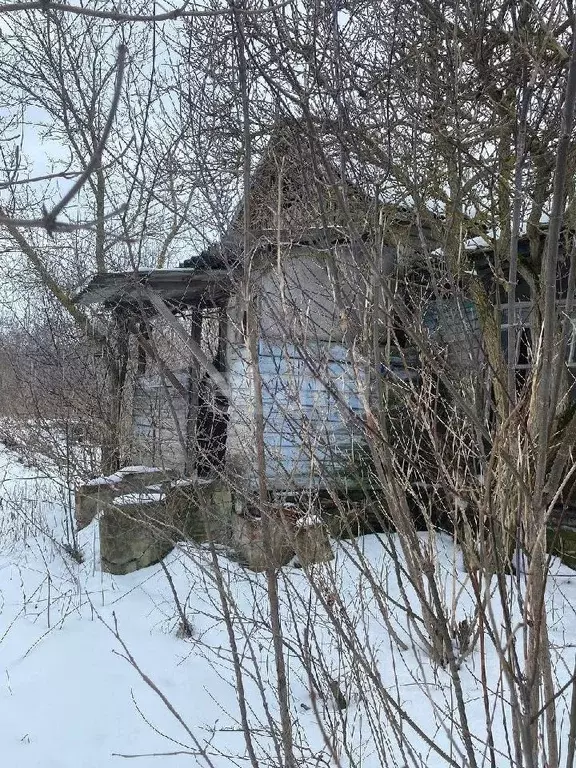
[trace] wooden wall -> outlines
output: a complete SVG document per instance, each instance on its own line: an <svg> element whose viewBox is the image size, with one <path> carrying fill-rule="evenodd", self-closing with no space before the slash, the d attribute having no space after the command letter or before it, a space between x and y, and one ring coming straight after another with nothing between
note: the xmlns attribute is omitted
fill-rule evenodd
<svg viewBox="0 0 576 768"><path fill-rule="evenodd" d="M357 376L347 359L346 349L335 343L299 345L281 344L276 340L261 340L259 347L259 364L262 383L266 478L269 487L281 490L325 486L332 484L354 485L355 481L351 467L357 449L362 443L362 428L356 417L362 418L364 410L358 391ZM227 456L230 466L255 483L257 475L256 447L253 417L253 394L250 365L245 355L236 354L231 361L229 378L233 394L230 409Z"/></svg>
<svg viewBox="0 0 576 768"><path fill-rule="evenodd" d="M180 392L158 375L136 377L133 402L133 453L132 464L157 467L164 469L173 469L184 473L186 461L185 443L188 403ZM181 370L174 372L180 382L187 386L188 376L187 371Z"/></svg>
<svg viewBox="0 0 576 768"><path fill-rule="evenodd" d="M354 483L352 465L362 443L364 409L359 391L362 387L362 375L353 369L346 347L346 319L336 301L328 253L299 251L296 255L288 250L280 260L259 272L255 286L260 315L259 368L263 383L263 406L266 476L269 487L282 490ZM163 383L159 376L144 376L139 379L134 401L135 462L184 471L187 404L181 394ZM256 484L257 470L253 378L243 334L242 305L232 297L229 306L226 376L231 388L226 455L227 468ZM360 271L349 250L341 247L335 255L340 294L345 306L360 308L372 275ZM183 369L178 375L184 384L187 379Z"/></svg>
<svg viewBox="0 0 576 768"><path fill-rule="evenodd" d="M482 359L482 339L479 318L476 309L471 301L454 297L436 301L431 304L427 320L433 335L434 341L444 343L449 363L457 370L462 371L474 369L478 369Z"/></svg>

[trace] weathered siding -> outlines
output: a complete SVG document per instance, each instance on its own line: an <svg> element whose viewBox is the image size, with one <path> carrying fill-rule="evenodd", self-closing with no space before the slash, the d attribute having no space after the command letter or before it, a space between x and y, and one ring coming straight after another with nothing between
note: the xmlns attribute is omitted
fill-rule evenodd
<svg viewBox="0 0 576 768"><path fill-rule="evenodd" d="M185 444L188 406L187 399L169 383L164 381L158 376L141 376L136 379L133 403L133 430L134 438L133 461L137 464L184 471L186 462ZM184 386L188 383L187 371L176 371L175 375Z"/></svg>
<svg viewBox="0 0 576 768"><path fill-rule="evenodd" d="M427 314L427 323L437 339L445 344L449 361L451 365L460 370L477 369L481 361L482 349L482 339L479 318L475 307L471 301L457 298L450 298L440 301L436 301L431 305Z"/></svg>
<svg viewBox="0 0 576 768"><path fill-rule="evenodd" d="M227 371L226 375L230 386L230 397L228 413L228 429L226 447L226 462L228 469L240 475L247 476L254 475L256 470L256 456L254 432L254 405L252 379L252 373L247 349L239 344L229 345L227 352Z"/></svg>
<svg viewBox="0 0 576 768"><path fill-rule="evenodd" d="M260 341L259 364L263 385L264 437L266 452L266 475L270 488L286 489L326 485L330 482L350 483L350 463L354 457L354 450L361 440L361 425L354 421L354 415L362 417L363 411L355 373L347 359L346 350L339 344L309 345L304 349L288 344L282 345L273 341ZM231 463L251 479L256 479L256 454L253 421L251 370L247 358L236 355L229 372L233 396L231 405L228 444L228 456Z"/></svg>
<svg viewBox="0 0 576 768"><path fill-rule="evenodd" d="M327 256L313 256L285 257L279 266L267 270L261 277L258 291L260 296L261 333L266 338L282 338L287 332L293 338L315 340L336 341L342 339L343 334L338 307L336 305L328 273ZM352 303L352 297L347 296L348 302Z"/></svg>
<svg viewBox="0 0 576 768"><path fill-rule="evenodd" d="M286 247L274 265L264 270L259 278L257 291L260 298L260 317L261 333L264 338L285 338L287 334L292 339L308 342L322 341L341 342L345 337L349 322L346 312L351 311L361 317L366 310L366 298L372 287L371 265L365 265L365 255L353 253L348 245L338 245L333 248L331 253L310 249L309 253L301 248L293 249ZM379 269L384 274L392 268L396 255L396 248L388 247L381 250Z"/></svg>

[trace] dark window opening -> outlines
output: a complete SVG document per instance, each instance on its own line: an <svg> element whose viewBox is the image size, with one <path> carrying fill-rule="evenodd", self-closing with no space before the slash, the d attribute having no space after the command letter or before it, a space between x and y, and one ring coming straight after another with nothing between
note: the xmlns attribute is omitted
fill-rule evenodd
<svg viewBox="0 0 576 768"><path fill-rule="evenodd" d="M208 378L204 377L199 387L198 406L196 427L197 453L196 470L199 477L208 477L223 470L225 459L228 419L228 399L218 391L214 389Z"/></svg>
<svg viewBox="0 0 576 768"><path fill-rule="evenodd" d="M513 356L515 372L516 390L519 393L523 391L528 381L533 362L533 342L530 321L530 316L532 308L530 302L519 302L515 307L513 320L515 329L515 347ZM508 308L503 308L502 313L501 338L501 346L505 360L509 361L508 337L510 325L508 321Z"/></svg>

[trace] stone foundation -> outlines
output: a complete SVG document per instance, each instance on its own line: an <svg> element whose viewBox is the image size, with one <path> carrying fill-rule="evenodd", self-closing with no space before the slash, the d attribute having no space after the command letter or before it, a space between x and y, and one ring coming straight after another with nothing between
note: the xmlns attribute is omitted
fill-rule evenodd
<svg viewBox="0 0 576 768"><path fill-rule="evenodd" d="M133 500L125 501L126 497L122 497L104 511L99 520L100 551L102 569L113 574L124 575L159 562L173 549L174 541L169 510L164 500L157 500L135 495Z"/></svg>
<svg viewBox="0 0 576 768"><path fill-rule="evenodd" d="M546 533L547 545L547 552L556 556L567 566L572 569L576 570L576 529L567 527L560 528L549 526Z"/></svg>
<svg viewBox="0 0 576 768"><path fill-rule="evenodd" d="M199 479L193 480L177 480L166 492L166 502L171 511L175 533L178 539L189 539L200 543L210 540L228 544L231 537L232 495L229 488L220 481L214 480Z"/></svg>
<svg viewBox="0 0 576 768"><path fill-rule="evenodd" d="M265 524L261 517L234 514L232 528L232 547L237 553L242 563L252 570L257 571L262 571L268 568L278 568L287 564L294 555L294 549L284 526L276 521L268 519L269 533L269 544L265 547L264 528Z"/></svg>
<svg viewBox="0 0 576 768"><path fill-rule="evenodd" d="M294 542L294 548L299 564L305 568L311 565L331 561L334 557L325 526L321 523L311 526L303 527L295 531Z"/></svg>
<svg viewBox="0 0 576 768"><path fill-rule="evenodd" d="M75 518L78 531L88 526L98 513L110 507L116 497L123 495L149 493L153 490L163 492L173 483L177 473L156 468L136 467L126 467L109 476L97 478L75 489Z"/></svg>
<svg viewBox="0 0 576 768"><path fill-rule="evenodd" d="M126 467L107 477L98 478L76 489L75 519L79 530L90 524L98 514L99 520L100 550L102 569L115 574L126 574L158 562L173 548L176 538L174 534L174 511L167 502L166 492L174 483L174 473L155 468L137 467Z"/></svg>
<svg viewBox="0 0 576 768"><path fill-rule="evenodd" d="M75 493L75 518L77 530L79 531L90 525L100 510L106 507L111 503L113 496L108 486L104 485L87 485L76 488Z"/></svg>
<svg viewBox="0 0 576 768"><path fill-rule="evenodd" d="M163 471L145 468L126 468L107 478L100 478L78 488L76 492L76 518L78 529L85 527L99 515L101 561L103 570L116 574L126 574L157 562L170 552L178 540L191 540L199 543L211 541L231 547L246 566L255 571L282 567L295 556L302 567L329 560L333 557L326 528L319 517L304 513L295 506L271 507L265 522L252 507L249 511L241 500L234 501L229 485L221 481L195 478L175 480Z"/></svg>
<svg viewBox="0 0 576 768"><path fill-rule="evenodd" d="M236 551L244 564L252 570L261 571L271 568L279 568L285 565L296 556L299 564L304 568L317 563L326 562L334 558L329 541L327 530L321 520L315 516L303 515L293 509L277 509L271 511L266 519L261 516L235 514L233 518L232 546Z"/></svg>

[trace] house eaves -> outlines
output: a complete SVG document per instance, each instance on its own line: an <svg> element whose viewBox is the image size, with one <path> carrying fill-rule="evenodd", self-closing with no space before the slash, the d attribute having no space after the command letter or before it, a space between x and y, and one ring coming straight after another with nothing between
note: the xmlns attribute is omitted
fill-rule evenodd
<svg viewBox="0 0 576 768"><path fill-rule="evenodd" d="M183 310L191 306L211 305L222 301L229 295L232 281L229 270L199 270L187 268L159 269L97 274L93 276L76 291L72 298L75 303L81 306L99 305L108 309L120 309L147 314L155 314L155 310L149 298L150 291L159 296L172 309Z"/></svg>

